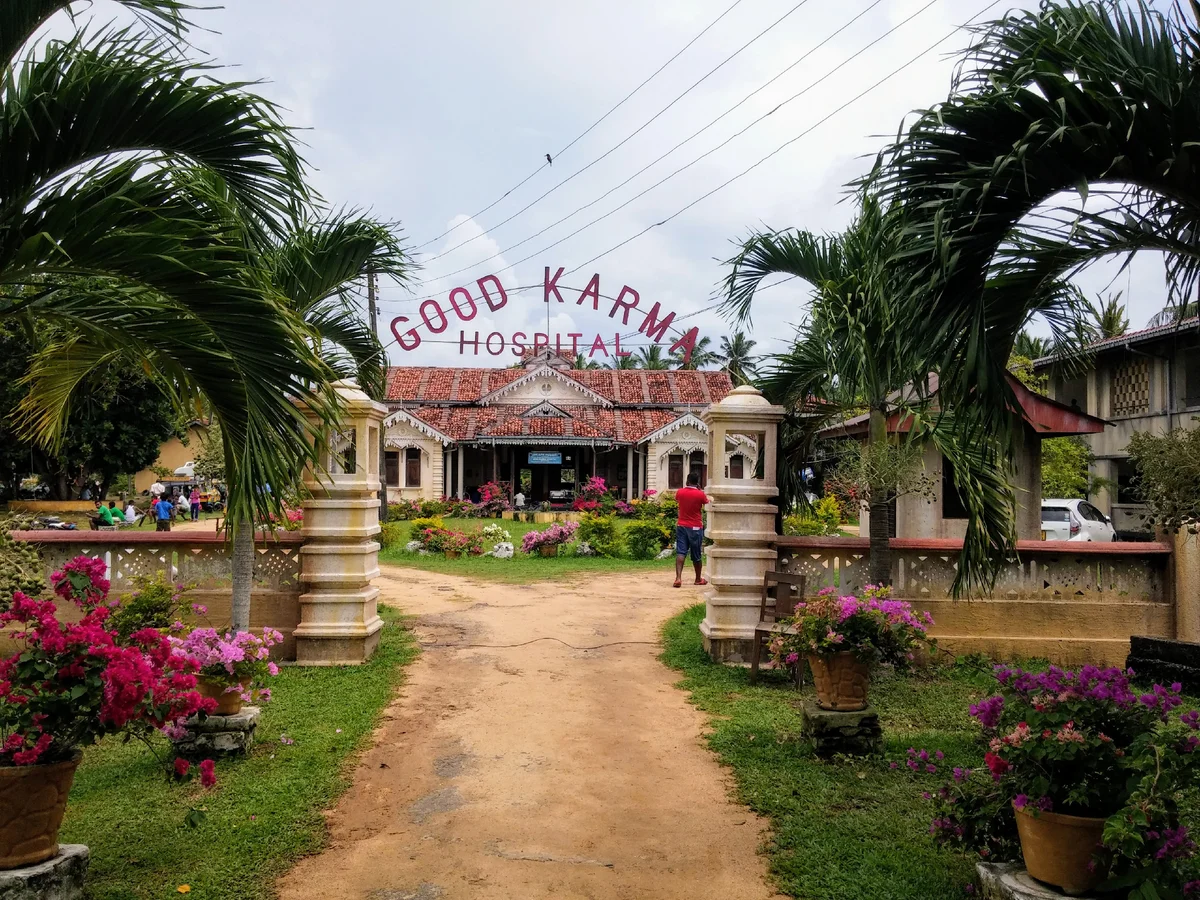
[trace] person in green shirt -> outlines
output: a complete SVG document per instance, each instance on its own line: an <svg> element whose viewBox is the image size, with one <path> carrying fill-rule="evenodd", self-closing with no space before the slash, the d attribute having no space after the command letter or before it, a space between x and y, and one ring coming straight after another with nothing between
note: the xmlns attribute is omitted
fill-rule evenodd
<svg viewBox="0 0 1200 900"><path fill-rule="evenodd" d="M115 501L110 501L107 506L101 505L99 508L98 514L101 524L107 526L116 526L123 521L123 517L115 510Z"/></svg>

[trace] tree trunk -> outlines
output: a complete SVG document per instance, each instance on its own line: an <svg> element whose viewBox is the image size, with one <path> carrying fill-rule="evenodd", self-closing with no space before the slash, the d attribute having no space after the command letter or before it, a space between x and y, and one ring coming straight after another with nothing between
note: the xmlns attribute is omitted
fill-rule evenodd
<svg viewBox="0 0 1200 900"><path fill-rule="evenodd" d="M72 499L69 493L68 480L65 472L59 472L52 481L53 499L58 500L65 500Z"/></svg>
<svg viewBox="0 0 1200 900"><path fill-rule="evenodd" d="M882 586L891 584L890 527L889 503L894 487L885 485L870 485L869 530L870 549L868 570L871 583ZM887 413L881 408L871 407L869 416L868 446L874 446L887 441Z"/></svg>
<svg viewBox="0 0 1200 900"><path fill-rule="evenodd" d="M254 540L254 529L250 522L243 520L236 525L232 545L232 598L231 609L232 631L248 631L250 624L251 592L253 581L253 571L255 555Z"/></svg>

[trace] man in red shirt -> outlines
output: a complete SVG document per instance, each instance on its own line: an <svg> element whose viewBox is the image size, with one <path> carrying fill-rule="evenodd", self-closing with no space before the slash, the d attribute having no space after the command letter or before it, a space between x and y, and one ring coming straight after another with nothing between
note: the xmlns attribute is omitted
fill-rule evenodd
<svg viewBox="0 0 1200 900"><path fill-rule="evenodd" d="M708 583L702 576L702 551L704 532L701 509L709 501L706 495L699 487L699 476L695 473L689 473L685 487L677 491L678 514L676 534L676 576L673 587L680 588L685 559L690 552L695 572L695 585L704 585Z"/></svg>

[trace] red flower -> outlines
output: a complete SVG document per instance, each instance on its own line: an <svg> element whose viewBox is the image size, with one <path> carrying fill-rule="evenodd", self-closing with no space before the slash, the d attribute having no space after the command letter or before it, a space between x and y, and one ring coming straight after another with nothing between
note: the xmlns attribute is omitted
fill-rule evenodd
<svg viewBox="0 0 1200 900"><path fill-rule="evenodd" d="M995 753L987 752L984 757L985 763L994 778L998 778L1012 767L1010 763L1003 759Z"/></svg>
<svg viewBox="0 0 1200 900"><path fill-rule="evenodd" d="M216 784L216 780L214 768L214 760L208 759L200 762L199 767L201 780L201 784L206 788L212 787Z"/></svg>
<svg viewBox="0 0 1200 900"><path fill-rule="evenodd" d="M174 771L176 776L180 778L186 777L190 769L191 765L189 761L183 758L176 758L174 762Z"/></svg>

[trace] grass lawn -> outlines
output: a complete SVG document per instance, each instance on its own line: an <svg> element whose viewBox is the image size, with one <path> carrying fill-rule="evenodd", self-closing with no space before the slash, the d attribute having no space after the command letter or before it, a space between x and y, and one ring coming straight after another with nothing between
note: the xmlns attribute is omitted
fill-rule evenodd
<svg viewBox="0 0 1200 900"><path fill-rule="evenodd" d="M642 571L666 578L673 571L674 559L645 561L619 558L615 559L574 556L569 547L562 548L558 557L546 558L524 554L519 550L522 536L530 530L545 530L550 525L491 519L468 519L448 518L444 521L447 528L458 531L481 531L488 524L500 524L512 537L517 552L511 560L482 556L472 557L466 556L451 560L440 554L421 555L404 551L402 546L412 538L409 522L400 522L402 538L398 544L380 551L381 562L461 576L508 583L524 583L543 580L560 580L573 574ZM624 529L632 520L617 519L618 529Z"/></svg>
<svg viewBox="0 0 1200 900"><path fill-rule="evenodd" d="M272 684L274 698L264 706L255 748L247 759L218 761L216 788L204 792L198 780L185 784L171 783L144 745L111 740L86 750L71 794L61 841L87 844L91 851L88 897L98 900L177 897L179 885L190 885L189 898L220 900L273 897L275 879L299 857L318 851L325 841L324 811L346 787L353 754L367 745L379 714L402 679L403 665L415 659L417 645L394 611L380 607L385 624L379 649L371 661L360 667L328 668L285 667ZM207 818L197 829L188 829L183 822L191 806L204 808ZM284 745L279 739L286 734L295 743ZM165 754L167 742L160 740L157 749Z"/></svg>
<svg viewBox="0 0 1200 900"><path fill-rule="evenodd" d="M936 849L927 832L933 806L921 798L921 791L939 788L952 766L973 764L971 742L974 732L966 710L969 704L989 694L989 677L965 668L944 668L931 674L875 679L870 698L881 716L886 742L885 759L821 762L800 737L799 699L811 696L811 685L798 694L782 675L768 672L755 688L748 685L748 670L712 663L703 651L698 627L705 610L698 604L665 624L663 661L684 674L679 686L692 693L692 702L711 716L710 746L734 773L738 799L771 821L773 832L766 848L771 872L781 892L807 900L931 900L964 896L974 876L973 859ZM907 747L941 749L947 754L939 774L914 776L905 769L889 770L888 761L903 761Z"/></svg>

